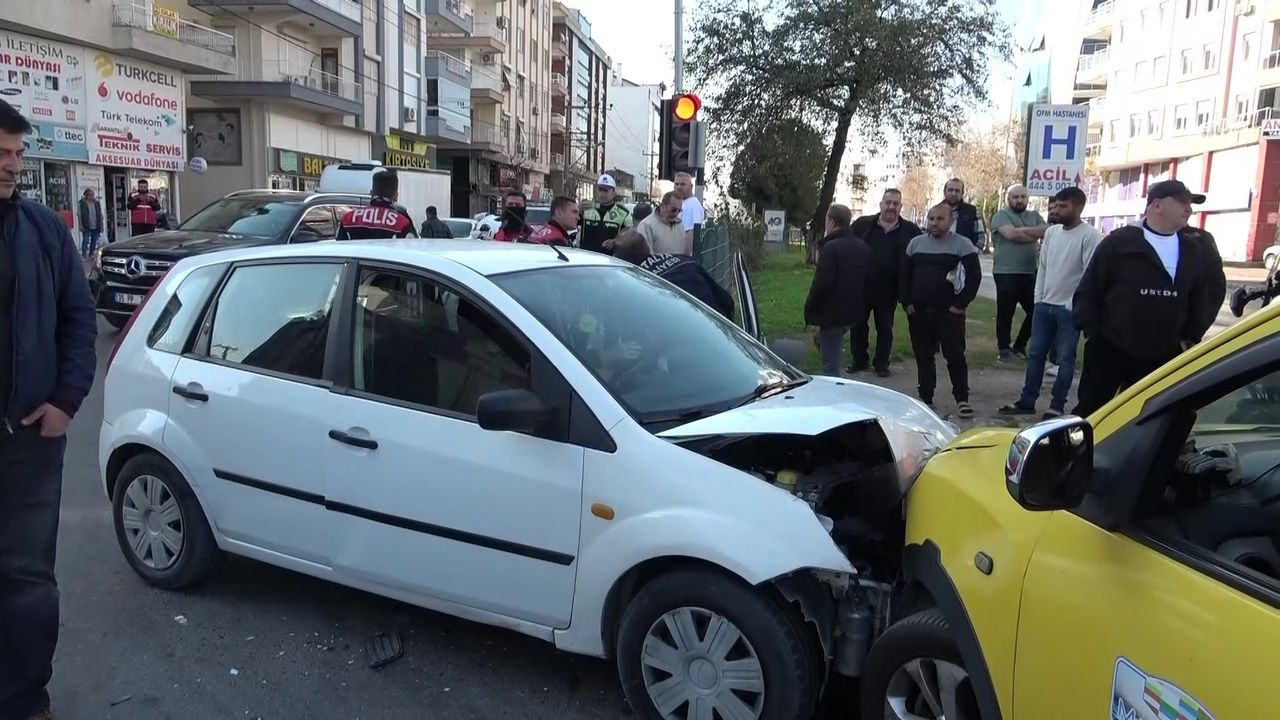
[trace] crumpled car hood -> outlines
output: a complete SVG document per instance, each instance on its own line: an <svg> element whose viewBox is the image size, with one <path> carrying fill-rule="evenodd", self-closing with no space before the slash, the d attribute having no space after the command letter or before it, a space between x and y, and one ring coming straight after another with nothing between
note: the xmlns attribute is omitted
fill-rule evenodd
<svg viewBox="0 0 1280 720"><path fill-rule="evenodd" d="M918 400L892 390L862 382L815 376L810 382L801 387L658 433L660 437L675 440L707 436L734 436L768 434L787 434L814 436L835 428L857 422L877 421L887 437L897 459L900 480L905 490L918 474L927 460L957 436L957 430Z"/></svg>

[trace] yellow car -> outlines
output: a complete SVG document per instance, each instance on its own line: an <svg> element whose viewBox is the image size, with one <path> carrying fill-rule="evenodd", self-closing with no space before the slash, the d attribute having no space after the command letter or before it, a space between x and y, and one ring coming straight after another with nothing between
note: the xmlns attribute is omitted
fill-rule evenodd
<svg viewBox="0 0 1280 720"><path fill-rule="evenodd" d="M863 718L1195 720L1277 718L1280 713L1268 690L1280 665L1280 307L1257 312L1220 335L1184 353L1085 420L1065 417L1022 430L982 430L963 435L929 461L908 495L904 581L891 624L872 647L862 679Z"/></svg>

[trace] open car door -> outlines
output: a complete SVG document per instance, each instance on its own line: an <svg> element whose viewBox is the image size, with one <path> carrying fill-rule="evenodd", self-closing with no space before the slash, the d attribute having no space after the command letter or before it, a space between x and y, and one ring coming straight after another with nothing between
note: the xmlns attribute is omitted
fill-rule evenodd
<svg viewBox="0 0 1280 720"><path fill-rule="evenodd" d="M735 253L733 259L733 278L740 317L739 323L742 328L760 342L765 345L766 341L761 328L758 310L750 278L750 274L742 257L741 253Z"/></svg>

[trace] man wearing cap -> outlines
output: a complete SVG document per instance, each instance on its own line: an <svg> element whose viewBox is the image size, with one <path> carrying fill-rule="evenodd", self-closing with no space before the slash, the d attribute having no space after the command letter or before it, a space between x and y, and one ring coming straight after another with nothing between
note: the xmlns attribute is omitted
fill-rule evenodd
<svg viewBox="0 0 1280 720"><path fill-rule="evenodd" d="M1072 301L1073 319L1087 337L1075 415L1088 415L1098 410L1119 393L1200 340L1211 325L1217 308L1208 308L1217 282L1216 275L1222 273L1221 263L1200 238L1187 227L1192 205L1204 202L1204 195L1194 194L1179 180L1157 182L1149 187L1144 223L1116 229L1098 245Z"/></svg>
<svg viewBox="0 0 1280 720"><path fill-rule="evenodd" d="M632 228L634 221L629 211L615 202L616 190L616 182L610 174L603 174L598 178L596 194L597 206L586 211L581 216L578 246L583 249L604 253L608 252L604 246L607 241L615 239L622 230Z"/></svg>

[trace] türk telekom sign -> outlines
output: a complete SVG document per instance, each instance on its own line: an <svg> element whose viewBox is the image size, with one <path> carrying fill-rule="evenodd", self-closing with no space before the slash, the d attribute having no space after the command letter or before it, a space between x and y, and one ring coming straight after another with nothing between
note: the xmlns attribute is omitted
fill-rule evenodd
<svg viewBox="0 0 1280 720"><path fill-rule="evenodd" d="M91 164L171 171L181 170L186 163L186 150L183 133L184 98L182 74L173 70L105 53L88 51L88 76L90 80L87 95L89 115L88 142Z"/></svg>

